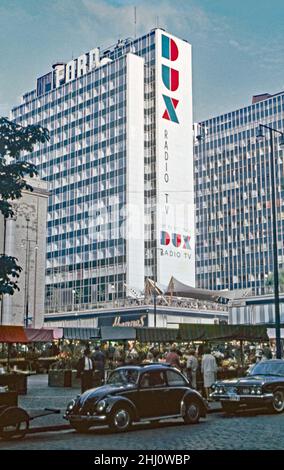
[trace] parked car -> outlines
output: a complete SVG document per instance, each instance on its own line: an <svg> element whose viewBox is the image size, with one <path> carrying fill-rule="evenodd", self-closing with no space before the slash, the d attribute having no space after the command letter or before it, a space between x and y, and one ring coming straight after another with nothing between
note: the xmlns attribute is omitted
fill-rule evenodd
<svg viewBox="0 0 284 470"><path fill-rule="evenodd" d="M226 380L216 382L213 386L213 392L210 397L221 402L223 410L227 413L233 413L243 408L267 408L276 413L281 413L284 409L284 360L278 359L264 360L257 363L251 368L246 377Z"/></svg>
<svg viewBox="0 0 284 470"><path fill-rule="evenodd" d="M196 391L190 388L189 382L179 370L167 364L148 364L146 365L119 367L111 373L105 385L86 391L68 404L64 418L70 421L71 426L79 432L86 432L91 426L108 425L113 431L127 431L133 422L154 421L159 421L166 418L174 418L183 417L185 423L192 424L198 423L199 419L206 416L207 406L201 395Z"/></svg>

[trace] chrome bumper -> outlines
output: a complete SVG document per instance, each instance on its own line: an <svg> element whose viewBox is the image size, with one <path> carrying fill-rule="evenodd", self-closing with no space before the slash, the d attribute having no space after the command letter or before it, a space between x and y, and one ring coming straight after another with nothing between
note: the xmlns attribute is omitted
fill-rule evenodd
<svg viewBox="0 0 284 470"><path fill-rule="evenodd" d="M273 393L269 393L260 395L255 395L247 394L249 395L225 394L220 394L214 392L210 394L210 398L212 398L217 401L224 401L241 402L245 400L250 400L252 401L257 400L272 401L273 397Z"/></svg>
<svg viewBox="0 0 284 470"><path fill-rule="evenodd" d="M107 416L105 415L74 415L70 414L66 415L65 413L64 418L65 419L66 419L74 423L83 423L81 422L90 423L103 423L107 420Z"/></svg>

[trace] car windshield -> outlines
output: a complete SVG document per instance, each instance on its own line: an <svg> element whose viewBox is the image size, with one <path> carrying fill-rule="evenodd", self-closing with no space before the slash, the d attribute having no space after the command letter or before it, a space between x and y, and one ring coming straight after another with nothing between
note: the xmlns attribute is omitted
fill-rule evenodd
<svg viewBox="0 0 284 470"><path fill-rule="evenodd" d="M254 375L266 375L283 376L284 378L284 361L283 363L271 362L267 362L263 361L265 362L260 362L253 367L249 373L250 376Z"/></svg>
<svg viewBox="0 0 284 470"><path fill-rule="evenodd" d="M115 385L120 385L135 384L137 383L138 375L138 370L132 369L121 369L113 372L109 377L107 381L108 384Z"/></svg>

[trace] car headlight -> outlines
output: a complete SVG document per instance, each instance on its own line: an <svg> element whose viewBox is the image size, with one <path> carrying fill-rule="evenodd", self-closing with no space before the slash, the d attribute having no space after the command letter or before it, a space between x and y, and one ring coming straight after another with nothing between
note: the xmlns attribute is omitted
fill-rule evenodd
<svg viewBox="0 0 284 470"><path fill-rule="evenodd" d="M256 389L256 393L259 395L263 394L262 393L262 388L261 387L257 387Z"/></svg>
<svg viewBox="0 0 284 470"><path fill-rule="evenodd" d="M70 411L74 408L76 402L74 399L70 401L67 406L67 411L71 412Z"/></svg>
<svg viewBox="0 0 284 470"><path fill-rule="evenodd" d="M106 406L106 401L104 400L100 400L102 401L99 401L96 407L96 410L99 412L105 411L104 410Z"/></svg>
<svg viewBox="0 0 284 470"><path fill-rule="evenodd" d="M256 394L256 389L254 388L252 388L250 392L252 394Z"/></svg>

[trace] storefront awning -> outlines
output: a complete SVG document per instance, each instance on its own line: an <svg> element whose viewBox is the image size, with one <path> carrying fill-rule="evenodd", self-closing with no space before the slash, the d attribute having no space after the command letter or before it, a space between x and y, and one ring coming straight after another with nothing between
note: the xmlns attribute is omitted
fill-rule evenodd
<svg viewBox="0 0 284 470"><path fill-rule="evenodd" d="M179 328L180 334L180 339L183 341L194 341L199 340L203 341L222 340L226 340L265 341L269 340L266 327L262 325L231 325L223 324L225 325L201 324L180 324Z"/></svg>
<svg viewBox="0 0 284 470"><path fill-rule="evenodd" d="M178 340L179 333L179 329L159 328L137 328L136 331L136 336L138 341L143 342L173 342Z"/></svg>
<svg viewBox="0 0 284 470"><path fill-rule="evenodd" d="M29 342L52 342L54 338L53 331L52 329L46 329L42 328L42 329L29 328L25 328L25 332L27 336Z"/></svg>
<svg viewBox="0 0 284 470"><path fill-rule="evenodd" d="M107 326L105 327L101 327L101 340L104 341L110 341L129 340L135 340L136 338L136 329L132 327L111 327Z"/></svg>
<svg viewBox="0 0 284 470"><path fill-rule="evenodd" d="M99 339L100 337L100 329L96 328L85 328L65 327L67 328L63 328L63 338L66 339L71 339L84 340L86 341L94 339Z"/></svg>
<svg viewBox="0 0 284 470"><path fill-rule="evenodd" d="M0 328L0 343L25 343L29 342L29 341L25 332L24 327L20 326L1 325Z"/></svg>

